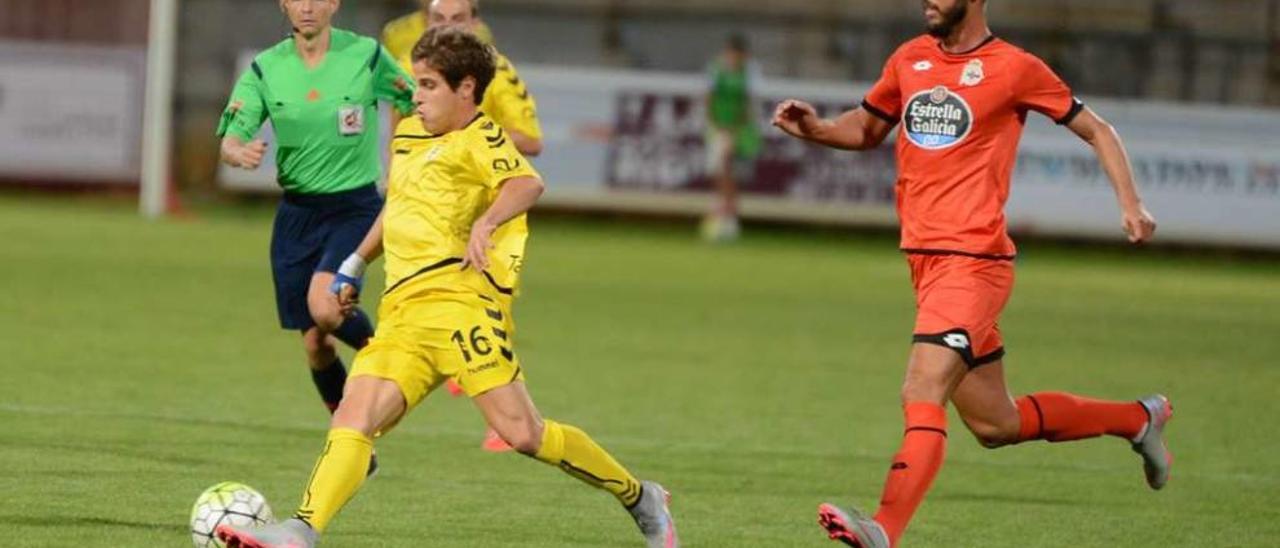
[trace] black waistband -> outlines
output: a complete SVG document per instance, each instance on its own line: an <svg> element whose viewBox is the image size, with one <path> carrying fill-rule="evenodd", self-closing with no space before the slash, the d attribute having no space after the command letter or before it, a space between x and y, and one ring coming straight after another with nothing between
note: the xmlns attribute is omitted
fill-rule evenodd
<svg viewBox="0 0 1280 548"><path fill-rule="evenodd" d="M948 255L961 256L986 260L1005 261L1013 261L1017 257L1013 255L985 254L954 250L938 249L901 248L900 251L909 255Z"/></svg>
<svg viewBox="0 0 1280 548"><path fill-rule="evenodd" d="M303 193L287 191L283 194L283 201L290 204L305 207L311 207L335 205L350 201L354 199L371 198L380 198L375 183L371 182L365 185L356 188L330 193Z"/></svg>

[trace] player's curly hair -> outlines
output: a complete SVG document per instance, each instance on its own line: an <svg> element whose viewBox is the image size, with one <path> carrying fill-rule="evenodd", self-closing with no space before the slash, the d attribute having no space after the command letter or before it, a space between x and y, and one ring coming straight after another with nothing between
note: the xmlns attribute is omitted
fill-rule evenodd
<svg viewBox="0 0 1280 548"><path fill-rule="evenodd" d="M453 28L438 27L427 30L414 47L411 54L413 63L424 62L429 66L440 72L451 90L456 91L465 78L472 77L475 82L474 100L477 105L481 103L485 92L495 75L495 58L492 48L482 42L470 32Z"/></svg>

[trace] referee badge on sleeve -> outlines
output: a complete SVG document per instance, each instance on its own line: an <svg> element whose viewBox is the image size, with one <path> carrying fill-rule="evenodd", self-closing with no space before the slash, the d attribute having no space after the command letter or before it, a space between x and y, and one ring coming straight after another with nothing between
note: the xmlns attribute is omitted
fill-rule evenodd
<svg viewBox="0 0 1280 548"><path fill-rule="evenodd" d="M338 111L338 121L339 131L341 135L346 136L358 135L364 132L364 108L358 105L342 105Z"/></svg>

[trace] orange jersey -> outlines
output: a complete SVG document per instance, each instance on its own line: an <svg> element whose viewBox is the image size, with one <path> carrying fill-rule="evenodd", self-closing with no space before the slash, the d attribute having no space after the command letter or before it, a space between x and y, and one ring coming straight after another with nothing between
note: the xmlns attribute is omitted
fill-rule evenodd
<svg viewBox="0 0 1280 548"><path fill-rule="evenodd" d="M1028 111L1036 111L1067 125L1083 107L1068 87L1042 60L1015 46L993 37L966 53L955 54L944 51L936 38L925 35L907 42L890 57L879 80L868 93L861 105L869 112L893 124L901 123L897 138L897 208L902 228L901 246L905 251L950 252L987 257L1011 258L1016 249L1008 234L1004 211L1019 142Z"/></svg>

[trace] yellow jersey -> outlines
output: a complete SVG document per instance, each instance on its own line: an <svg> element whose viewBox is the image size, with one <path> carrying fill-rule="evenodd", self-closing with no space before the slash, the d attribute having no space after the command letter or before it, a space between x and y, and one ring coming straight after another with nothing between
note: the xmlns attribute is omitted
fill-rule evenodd
<svg viewBox="0 0 1280 548"><path fill-rule="evenodd" d="M470 268L462 271L461 266L474 221L491 206L504 182L517 177L540 177L527 160L520 154L503 128L481 112L466 127L438 136L427 136L418 134L396 135L393 139L389 183L383 215L383 241L387 290L384 300L399 300L440 292L491 294L495 291L512 297L517 287L528 232L526 216L522 214L499 227L493 235L488 268L482 273Z"/></svg>

